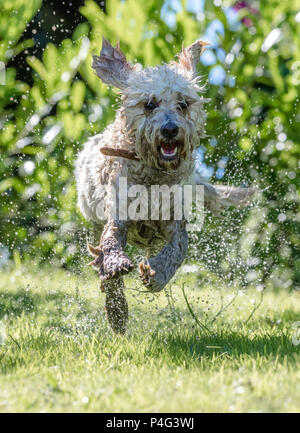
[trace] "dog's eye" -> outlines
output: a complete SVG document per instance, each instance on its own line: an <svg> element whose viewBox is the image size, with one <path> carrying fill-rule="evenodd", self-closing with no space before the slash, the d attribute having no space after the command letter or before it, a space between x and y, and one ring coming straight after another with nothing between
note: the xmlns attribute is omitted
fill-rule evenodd
<svg viewBox="0 0 300 433"><path fill-rule="evenodd" d="M151 100L146 103L145 102L145 107L146 111L150 112L154 110L154 109L158 107L158 103L154 100Z"/></svg>
<svg viewBox="0 0 300 433"><path fill-rule="evenodd" d="M188 108L188 104L186 102L182 101L178 103L178 109L181 111L183 111L187 109Z"/></svg>

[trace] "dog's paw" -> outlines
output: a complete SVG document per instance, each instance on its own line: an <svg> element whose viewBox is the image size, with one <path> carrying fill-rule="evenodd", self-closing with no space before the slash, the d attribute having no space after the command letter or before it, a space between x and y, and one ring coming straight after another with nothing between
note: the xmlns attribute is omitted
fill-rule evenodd
<svg viewBox="0 0 300 433"><path fill-rule="evenodd" d="M105 275L105 278L110 278L127 273L132 270L133 266L132 262L126 254L122 251L110 251L110 253L104 255L104 259L103 263Z"/></svg>
<svg viewBox="0 0 300 433"><path fill-rule="evenodd" d="M143 283L147 288L148 290L153 291L151 290L157 291L154 289L155 283L155 278L156 272L151 267L148 261L146 261L142 260L139 265L139 274Z"/></svg>
<svg viewBox="0 0 300 433"><path fill-rule="evenodd" d="M121 275L128 272L133 268L133 264L127 255L122 251L117 250L113 250L108 253L104 253L100 246L98 247L94 247L88 244L88 249L91 254L96 258L88 264L92 266L97 270L100 277L102 281L111 278Z"/></svg>
<svg viewBox="0 0 300 433"><path fill-rule="evenodd" d="M95 269L102 273L103 271L103 262L104 256L103 251L102 251L100 246L95 247L88 243L87 242L87 247L88 251L91 255L95 257L92 261L88 263L88 266L92 266Z"/></svg>

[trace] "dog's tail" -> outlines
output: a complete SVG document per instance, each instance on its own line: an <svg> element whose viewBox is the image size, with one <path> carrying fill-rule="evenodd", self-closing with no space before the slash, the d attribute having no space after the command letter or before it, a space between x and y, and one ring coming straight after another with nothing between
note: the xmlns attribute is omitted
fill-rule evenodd
<svg viewBox="0 0 300 433"><path fill-rule="evenodd" d="M204 185L204 202L207 207L216 215L220 214L224 207L234 206L237 207L237 206L244 207L250 204L253 200L257 198L262 191L255 187L238 187L223 185L213 185L209 183L204 179L197 173L196 176L196 185Z"/></svg>

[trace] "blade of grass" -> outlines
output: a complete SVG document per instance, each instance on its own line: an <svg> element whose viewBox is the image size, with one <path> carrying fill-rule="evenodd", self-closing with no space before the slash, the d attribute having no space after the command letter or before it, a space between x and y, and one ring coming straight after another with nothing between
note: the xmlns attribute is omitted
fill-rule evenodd
<svg viewBox="0 0 300 433"><path fill-rule="evenodd" d="M184 285L182 285L181 289L187 306L190 313L193 318L199 327L209 334L211 334L211 332L205 325L201 323L195 314L193 310L190 305L188 300L184 289Z"/></svg>

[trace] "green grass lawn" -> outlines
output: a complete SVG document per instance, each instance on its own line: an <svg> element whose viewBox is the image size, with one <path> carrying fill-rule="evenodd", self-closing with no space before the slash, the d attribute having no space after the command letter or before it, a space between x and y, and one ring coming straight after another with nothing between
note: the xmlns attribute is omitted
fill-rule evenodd
<svg viewBox="0 0 300 433"><path fill-rule="evenodd" d="M199 283L195 275L186 275L182 270L171 286L173 291L154 295L136 292L142 289L134 278L127 280L127 294L130 310L130 322L127 336L123 337L113 335L106 322L104 307L104 295L99 290L97 279L92 272L79 276L51 268L32 272L25 268L20 267L9 272L0 273L0 379L0 412L92 412L266 412L300 411L300 346L292 344L293 323L300 320L300 296L295 293L267 291L259 308L254 311L262 295L253 289L246 291L225 287L214 287ZM181 289L183 285L190 305L199 321L207 327L207 331L197 324L188 309ZM213 320L220 309L222 296L224 305L231 304Z"/></svg>

